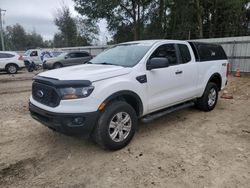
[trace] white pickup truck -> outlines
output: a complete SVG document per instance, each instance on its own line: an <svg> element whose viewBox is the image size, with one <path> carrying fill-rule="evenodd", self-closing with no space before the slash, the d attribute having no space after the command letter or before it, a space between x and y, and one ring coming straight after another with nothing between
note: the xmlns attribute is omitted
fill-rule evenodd
<svg viewBox="0 0 250 188"><path fill-rule="evenodd" d="M218 92L224 88L227 82L228 70L228 64L227 57L222 47L218 45L203 43L182 41L166 40L147 40L145 41L136 41L119 44L103 52L86 64L44 72L34 77L32 88L32 95L30 99L29 107L32 117L53 130L68 134L78 134L92 137L101 146L107 149L116 150L125 147L131 140L135 132L139 119L145 122L149 122L168 113L195 105L200 109L204 111L210 111L214 109L218 99Z"/></svg>

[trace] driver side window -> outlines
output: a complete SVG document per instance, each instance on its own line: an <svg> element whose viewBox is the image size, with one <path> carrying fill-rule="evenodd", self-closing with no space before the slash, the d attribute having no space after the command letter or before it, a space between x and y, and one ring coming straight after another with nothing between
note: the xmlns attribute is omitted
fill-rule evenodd
<svg viewBox="0 0 250 188"><path fill-rule="evenodd" d="M30 55L31 57L35 57L39 55L38 54L37 51L32 51Z"/></svg>
<svg viewBox="0 0 250 188"><path fill-rule="evenodd" d="M174 44L165 44L160 46L153 52L153 53L150 58L150 59L155 58L164 58L164 57L168 59L169 62L169 66L177 65L178 63L176 52L176 48L175 48Z"/></svg>

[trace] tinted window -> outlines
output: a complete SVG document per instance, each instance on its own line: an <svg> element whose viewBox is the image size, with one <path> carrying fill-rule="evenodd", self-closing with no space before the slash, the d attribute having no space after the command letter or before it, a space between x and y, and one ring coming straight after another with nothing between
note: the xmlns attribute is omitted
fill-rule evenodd
<svg viewBox="0 0 250 188"><path fill-rule="evenodd" d="M0 58L11 58L15 56L16 55L5 53L0 53Z"/></svg>
<svg viewBox="0 0 250 188"><path fill-rule="evenodd" d="M190 42L189 43L192 49L195 56L195 60L198 61L199 61L199 55L197 51L196 46L195 47L194 43Z"/></svg>
<svg viewBox="0 0 250 188"><path fill-rule="evenodd" d="M182 62L182 63L186 63L191 61L191 57L189 49L187 46L187 45L182 44L178 44L179 49Z"/></svg>
<svg viewBox="0 0 250 188"><path fill-rule="evenodd" d="M83 52L76 53L76 56L79 57L88 57L89 55L89 54L84 52Z"/></svg>
<svg viewBox="0 0 250 188"><path fill-rule="evenodd" d="M6 58L6 55L4 53L0 53L0 58Z"/></svg>
<svg viewBox="0 0 250 188"><path fill-rule="evenodd" d="M6 54L7 58L11 58L15 56L16 55L10 54Z"/></svg>
<svg viewBox="0 0 250 188"><path fill-rule="evenodd" d="M153 58L163 57L168 58L169 63L170 67L171 65L175 65L178 64L177 58L176 51L174 44L167 44L163 45L157 48L151 56L150 59Z"/></svg>
<svg viewBox="0 0 250 188"><path fill-rule="evenodd" d="M67 55L71 58L76 58L77 57L76 53L70 53Z"/></svg>
<svg viewBox="0 0 250 188"><path fill-rule="evenodd" d="M227 59L227 57L222 47L218 45L212 44L200 43L196 43L195 45L198 52L200 61L204 61L219 60Z"/></svg>

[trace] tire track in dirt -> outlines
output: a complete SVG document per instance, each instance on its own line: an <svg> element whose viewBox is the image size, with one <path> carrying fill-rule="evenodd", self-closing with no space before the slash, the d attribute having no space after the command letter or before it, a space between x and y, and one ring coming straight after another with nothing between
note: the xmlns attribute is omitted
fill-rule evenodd
<svg viewBox="0 0 250 188"><path fill-rule="evenodd" d="M15 78L7 79L9 78L3 79L1 79L0 82L1 83L16 82L23 81L32 80L32 77L24 77L20 78Z"/></svg>
<svg viewBox="0 0 250 188"><path fill-rule="evenodd" d="M14 91L16 90L13 91L6 91L0 92L0 95L12 94L23 93L27 92L31 92L31 88L26 88L28 89L18 90Z"/></svg>
<svg viewBox="0 0 250 188"><path fill-rule="evenodd" d="M3 164L5 163L0 164L0 185L4 186L14 184L18 182L16 181L24 180L30 177L30 176L34 176L35 173L36 175L36 170L37 162L36 158L27 158L14 162L16 163L8 164Z"/></svg>

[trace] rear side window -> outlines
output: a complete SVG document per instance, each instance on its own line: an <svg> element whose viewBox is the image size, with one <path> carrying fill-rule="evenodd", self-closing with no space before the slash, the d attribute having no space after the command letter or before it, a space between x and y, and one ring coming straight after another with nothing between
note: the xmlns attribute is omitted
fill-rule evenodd
<svg viewBox="0 0 250 188"><path fill-rule="evenodd" d="M227 59L227 57L222 47L218 45L210 44L205 44L199 43L201 44L197 44L196 48L197 48L199 55L200 61L205 61L218 60L222 60Z"/></svg>
<svg viewBox="0 0 250 188"><path fill-rule="evenodd" d="M6 58L5 54L4 53L0 53L0 58Z"/></svg>
<svg viewBox="0 0 250 188"><path fill-rule="evenodd" d="M11 58L15 56L16 55L5 53L0 53L0 58Z"/></svg>
<svg viewBox="0 0 250 188"><path fill-rule="evenodd" d="M78 52L80 53L76 53L76 56L80 58L81 57L88 57L90 55L88 53L84 52Z"/></svg>
<svg viewBox="0 0 250 188"><path fill-rule="evenodd" d="M191 57L189 49L187 46L188 45L182 44L178 44L178 47L179 49L182 62L182 63L186 63L191 61Z"/></svg>
<svg viewBox="0 0 250 188"><path fill-rule="evenodd" d="M70 53L67 55L71 58L77 58L77 53Z"/></svg>
<svg viewBox="0 0 250 188"><path fill-rule="evenodd" d="M30 55L31 57L35 57L38 56L38 52L36 51L32 51Z"/></svg>
<svg viewBox="0 0 250 188"><path fill-rule="evenodd" d="M16 55L10 54L6 54L7 58L11 58L15 56Z"/></svg>
<svg viewBox="0 0 250 188"><path fill-rule="evenodd" d="M195 45L193 44L195 43L189 42L190 45L192 49L195 56L195 60L198 61L199 61L199 55Z"/></svg>

